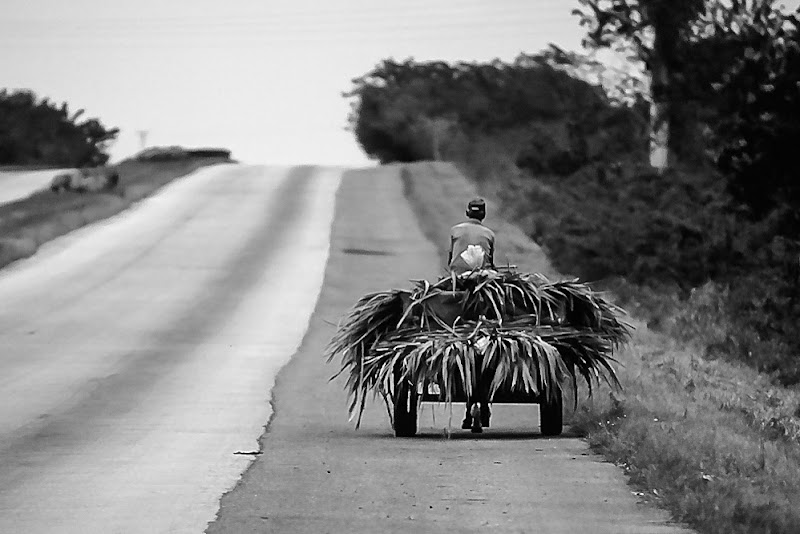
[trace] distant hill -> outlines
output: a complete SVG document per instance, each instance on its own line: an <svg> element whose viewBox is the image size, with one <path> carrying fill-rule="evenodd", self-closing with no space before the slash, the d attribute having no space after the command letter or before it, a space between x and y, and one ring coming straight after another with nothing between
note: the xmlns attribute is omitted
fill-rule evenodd
<svg viewBox="0 0 800 534"><path fill-rule="evenodd" d="M172 161L193 158L212 158L231 159L231 150L220 148L196 148L192 149L174 145L171 146L149 147L132 156L130 159L138 161Z"/></svg>

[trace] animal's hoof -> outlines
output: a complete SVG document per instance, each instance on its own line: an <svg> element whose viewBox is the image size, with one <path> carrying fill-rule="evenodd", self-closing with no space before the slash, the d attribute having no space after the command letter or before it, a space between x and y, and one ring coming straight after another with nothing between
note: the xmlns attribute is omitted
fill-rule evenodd
<svg viewBox="0 0 800 534"><path fill-rule="evenodd" d="M481 415L480 416L481 425L484 427L489 427L490 425L490 420L491 414L487 411L482 411Z"/></svg>

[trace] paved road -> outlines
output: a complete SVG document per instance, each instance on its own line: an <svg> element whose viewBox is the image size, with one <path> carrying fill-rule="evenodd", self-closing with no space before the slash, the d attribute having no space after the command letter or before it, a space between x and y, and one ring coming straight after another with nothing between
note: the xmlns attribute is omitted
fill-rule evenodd
<svg viewBox="0 0 800 534"><path fill-rule="evenodd" d="M0 171L0 204L11 202L25 198L40 190L48 188L51 181L55 175L65 171L65 169L59 170L21 171Z"/></svg>
<svg viewBox="0 0 800 534"><path fill-rule="evenodd" d="M342 383L327 381L334 370L320 355L338 317L365 291L406 285L407 279L437 275L439 262L433 246L425 240L404 197L397 167L343 173L335 169L226 166L204 169L165 188L157 196L112 219L49 243L35 256L0 273L0 533L119 533L202 532L220 511L208 532L565 532L675 532L662 514L637 504L618 469L590 454L583 442L574 438L544 439L539 435L535 407L496 407L492 428L480 437L458 430L452 439L443 439L448 414L424 411L420 438L394 439L381 403L370 405L362 429L356 432L347 420Z"/></svg>
<svg viewBox="0 0 800 534"><path fill-rule="evenodd" d="M543 438L539 432L536 406L495 406L491 429L478 436L459 429L463 408L454 410L452 425L456 429L450 440L444 437L450 414L440 408L433 418L432 406L424 406L418 438L394 439L383 403L377 400L366 412L362 428L356 432L348 421L341 380L328 382L336 367L323 363L322 352L340 315L365 292L407 285L407 279L435 276L439 271L439 259L434 246L425 240L406 201L397 167L347 173L339 191L329 259L322 293L301 349L279 375L275 390L275 414L260 444L263 451L234 491L223 498L219 519L208 529L209 534L279 532L340 533L412 532L431 533L504 532L644 534L683 532L667 522L667 515L637 503L618 468L592 455L583 441L572 437Z"/></svg>
<svg viewBox="0 0 800 534"><path fill-rule="evenodd" d="M47 244L35 257L0 273L0 533L113 533L202 532L217 510L219 497L235 483L253 456L234 454L253 451L270 415L269 394L277 370L297 351L322 283L335 195L342 171L311 168L285 169L226 165L202 170L179 181L127 213Z"/></svg>

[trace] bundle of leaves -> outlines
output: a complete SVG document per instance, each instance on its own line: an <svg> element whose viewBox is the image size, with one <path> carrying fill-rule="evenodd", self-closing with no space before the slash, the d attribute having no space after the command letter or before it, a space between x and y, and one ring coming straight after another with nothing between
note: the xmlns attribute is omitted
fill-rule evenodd
<svg viewBox="0 0 800 534"><path fill-rule="evenodd" d="M586 285L577 281L551 282L539 275L506 271L483 270L466 276L443 278L437 282L417 281L412 291L394 290L370 294L360 299L340 325L326 352L329 363L339 355L342 369L334 376L347 375L345 387L350 397L350 412L359 425L368 395L381 396L387 402L395 397L398 381L406 381L419 391L427 391L428 385L437 384L443 402L451 403L460 395L472 396L479 379L488 385L490 401L500 392L552 399L567 384L576 392L581 377L591 393L594 382L601 378L616 386L618 382L612 365L614 350L629 337L629 326L620 320L622 311Z"/></svg>

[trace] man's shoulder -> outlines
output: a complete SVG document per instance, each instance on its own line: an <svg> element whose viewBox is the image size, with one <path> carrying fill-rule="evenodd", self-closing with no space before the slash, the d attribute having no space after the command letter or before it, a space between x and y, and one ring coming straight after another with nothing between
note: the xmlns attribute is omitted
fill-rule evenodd
<svg viewBox="0 0 800 534"><path fill-rule="evenodd" d="M456 224L451 227L451 234L462 232L468 229L473 226L471 222L467 221L463 221Z"/></svg>
<svg viewBox="0 0 800 534"><path fill-rule="evenodd" d="M479 231L489 234L494 236L494 232L488 227L483 224L482 222L473 220L467 220L456 224L451 227L451 231L462 229L469 229L471 230L480 229Z"/></svg>

